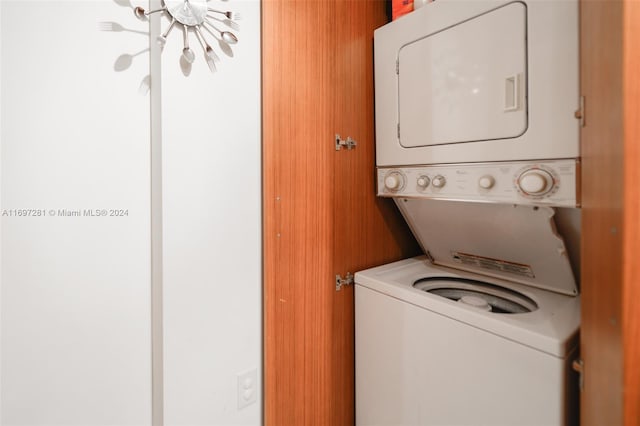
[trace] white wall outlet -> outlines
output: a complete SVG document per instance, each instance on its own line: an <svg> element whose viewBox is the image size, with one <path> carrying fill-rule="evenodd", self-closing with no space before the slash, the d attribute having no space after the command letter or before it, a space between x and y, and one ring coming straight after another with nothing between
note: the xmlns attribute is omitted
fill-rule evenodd
<svg viewBox="0 0 640 426"><path fill-rule="evenodd" d="M238 406L239 410L257 401L258 389L258 384L257 369L252 369L237 375Z"/></svg>

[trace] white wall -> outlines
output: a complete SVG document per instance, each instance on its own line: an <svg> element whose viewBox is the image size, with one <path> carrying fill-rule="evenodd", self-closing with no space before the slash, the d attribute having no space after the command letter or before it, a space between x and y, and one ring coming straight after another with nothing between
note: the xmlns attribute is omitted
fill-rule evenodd
<svg viewBox="0 0 640 426"><path fill-rule="evenodd" d="M260 12L258 0L226 2L212 1L213 7L240 12L242 16L233 58L227 57L211 42L221 60L216 74L211 74L204 60L201 48L192 35L191 45L197 55L189 77L184 76L178 63L182 49L182 33L178 31L170 36L162 57L164 228L164 359L165 425L215 425L260 424L261 404L256 403L241 410L237 408L236 374L255 368L261 377L261 167L260 135ZM162 29L169 24L164 19Z"/></svg>
<svg viewBox="0 0 640 426"><path fill-rule="evenodd" d="M149 155L149 96L138 95L138 87L148 72L148 52L133 58L130 68L116 73L114 63L121 54L143 51L149 44L146 36L133 32L97 32L98 21L114 21L130 29L146 32L148 25L133 18L130 9L118 6L115 1L0 0L1 209L44 209L46 217L1 217L0 329L1 333L0 416L2 425L34 424L95 425L142 425L151 423ZM241 410L237 408L236 374L255 367L261 377L261 325L259 1L236 1L219 3L244 15L234 59L220 54L219 72L211 76L194 39L191 43L198 56L190 76L185 78L178 67L180 33L174 33L164 49L162 71L164 218L164 412L166 425L208 425L260 424L262 400ZM48 210L128 208L128 217L50 217Z"/></svg>
<svg viewBox="0 0 640 426"><path fill-rule="evenodd" d="M137 58L127 72L115 73L112 64L121 53L143 50L148 41L138 34L98 32L97 21L121 20L123 9L110 2L2 1L1 44L1 212L17 209L43 209L44 217L2 217L1 303L1 400L3 425L36 424L88 425L93 424L149 424L150 372L148 162L149 128L148 99L137 94L138 84L147 71L147 58ZM58 209L128 209L127 217L59 217Z"/></svg>

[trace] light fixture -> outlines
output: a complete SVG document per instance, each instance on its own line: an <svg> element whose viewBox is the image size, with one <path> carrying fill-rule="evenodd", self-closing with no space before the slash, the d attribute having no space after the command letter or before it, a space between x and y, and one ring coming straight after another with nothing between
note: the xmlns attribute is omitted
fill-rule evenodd
<svg viewBox="0 0 640 426"><path fill-rule="evenodd" d="M196 56L189 44L189 33L193 32L204 52L204 57L211 71L216 72L216 64L220 59L205 37L206 32L217 41L220 49L229 56L234 56L230 46L238 42L236 35L229 30L218 28L222 24L230 29L239 30L239 25L235 22L241 18L238 13L220 10L209 6L210 0L163 0L163 8L147 11L141 7L134 8L134 13L137 18L144 20L150 15L156 13L163 13L169 18L170 23L166 30L157 38L157 42L163 47L169 35L176 26L181 26L183 31L183 44L182 59L189 64L195 62Z"/></svg>

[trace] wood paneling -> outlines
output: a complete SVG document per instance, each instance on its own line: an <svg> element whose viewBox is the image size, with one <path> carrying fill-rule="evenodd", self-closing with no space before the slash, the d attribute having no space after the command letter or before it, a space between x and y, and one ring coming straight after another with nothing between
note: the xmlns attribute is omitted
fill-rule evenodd
<svg viewBox="0 0 640 426"><path fill-rule="evenodd" d="M622 103L622 32L621 27L622 9L620 1L588 1L581 2L581 91L585 98L586 124L581 133L583 176L582 203L583 207L582 238L582 304L581 355L585 363L584 388L581 399L581 416L583 425L620 425L622 421L622 335L621 314L622 268L622 176L623 166Z"/></svg>
<svg viewBox="0 0 640 426"><path fill-rule="evenodd" d="M329 87L327 68L330 55L328 34L329 10L325 3L317 1L304 2L304 7L298 7L298 2L263 2L262 15L263 71L264 269L265 345L265 424L282 425L307 425L310 413L321 411L329 402L329 370L321 367L318 356L330 342L329 329L321 326L329 320L330 293L316 283L330 280L331 253L325 243L332 238L331 224L332 218L325 209L332 199L331 183L325 176L330 153L320 141L330 136L327 124L330 108L329 99L324 93Z"/></svg>
<svg viewBox="0 0 640 426"><path fill-rule="evenodd" d="M384 22L384 4L379 1L313 0L263 1L263 100L265 378L265 421L267 425L345 425L353 423L353 287L336 292L333 286L334 276L415 254L418 249L391 202L374 198L373 82L372 77L372 30ZM640 328L636 306L640 296L638 251L640 247L639 210L639 84L636 75L640 65L638 1L632 0L615 1L585 0L581 1L581 90L586 99L586 125L582 132L583 181L582 280L583 317L581 350L585 365L585 389L582 395L582 424L591 425L638 424L640 399L639 338ZM356 150L336 152L331 144L336 133L359 141Z"/></svg>
<svg viewBox="0 0 640 426"><path fill-rule="evenodd" d="M582 279L583 316L581 350L585 365L585 386L582 398L581 412L584 425L639 425L640 385L640 326L637 307L640 299L640 264L639 260L640 240L639 142L640 134L640 85L637 78L640 65L640 6L636 0L612 1L583 0L581 4L582 70L582 92L586 99L586 124L582 133L583 176Z"/></svg>
<svg viewBox="0 0 640 426"><path fill-rule="evenodd" d="M383 2L365 1L343 1L336 4L335 26L340 29L334 53L337 59L334 86L336 90L334 117L336 132L345 137L350 136L358 142L357 149L333 153L334 237L331 248L333 253L333 271L342 275L412 255L419 251L399 214L390 200L383 200L375 197L375 167L373 68L373 30L386 22ZM348 287L333 293L334 302L333 329L333 367L334 389L331 425L353 424L354 415L354 287Z"/></svg>
<svg viewBox="0 0 640 426"><path fill-rule="evenodd" d="M624 99L624 194L624 253L623 322L624 358L624 424L628 426L640 425L640 313L638 306L640 299L640 79L638 78L640 70L640 3L636 0L624 0L624 58L623 69L624 83L623 87Z"/></svg>
<svg viewBox="0 0 640 426"><path fill-rule="evenodd" d="M374 197L374 163L372 45L373 29L384 23L384 3L380 1L346 1L342 0L282 1L269 0L262 3L263 101L265 371L265 421L267 425L348 425L354 422L354 358L353 287L335 291L335 276L416 254L418 248L391 202ZM335 151L333 140L336 133L357 140L358 148L350 151Z"/></svg>

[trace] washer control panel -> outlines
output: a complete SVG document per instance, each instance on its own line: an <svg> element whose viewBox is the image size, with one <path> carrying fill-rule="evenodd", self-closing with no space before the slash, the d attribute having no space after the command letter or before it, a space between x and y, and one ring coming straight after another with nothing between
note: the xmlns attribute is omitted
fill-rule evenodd
<svg viewBox="0 0 640 426"><path fill-rule="evenodd" d="M378 195L385 197L445 199L451 200L493 202L521 204L540 204L556 206L574 207L579 206L579 161L574 159L533 162L529 161L489 163L479 163L417 166L407 167L379 167L377 173Z"/></svg>

